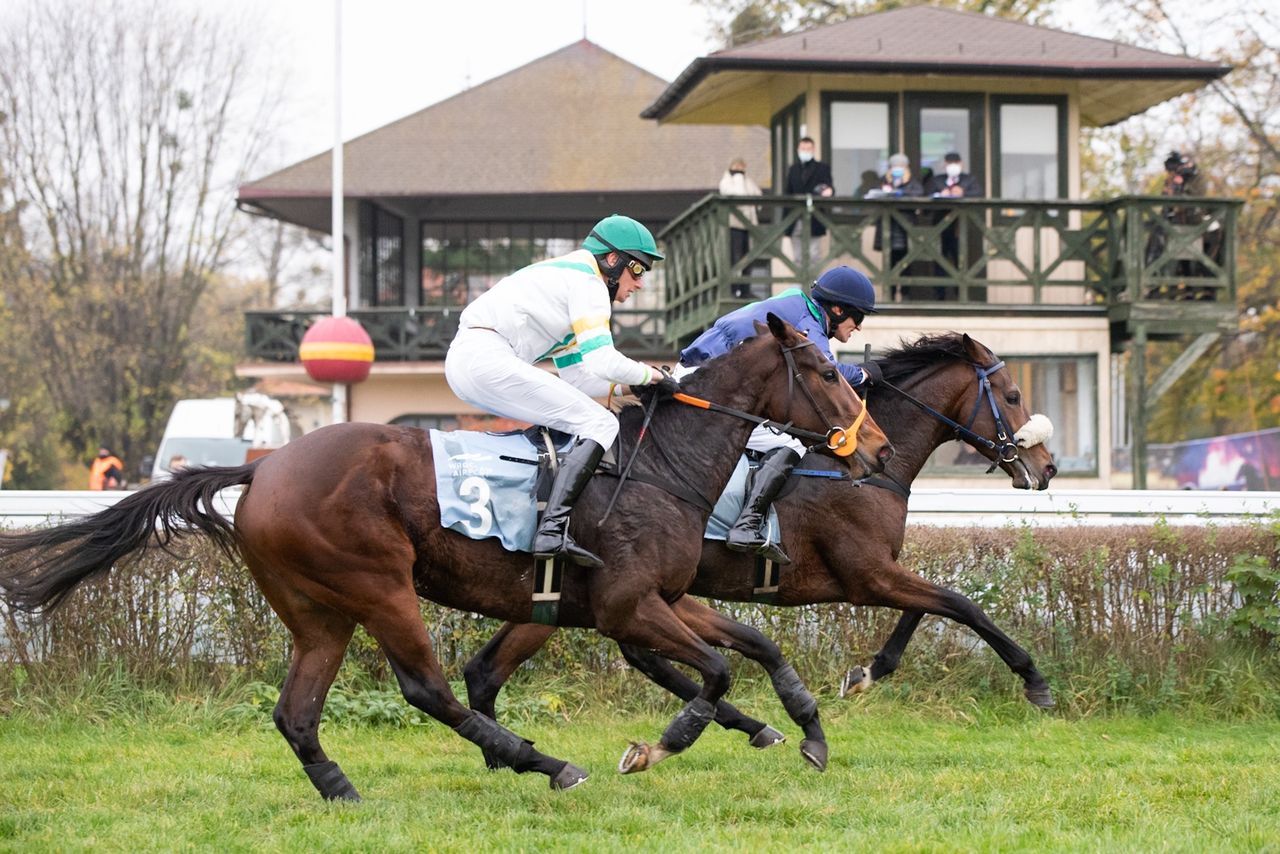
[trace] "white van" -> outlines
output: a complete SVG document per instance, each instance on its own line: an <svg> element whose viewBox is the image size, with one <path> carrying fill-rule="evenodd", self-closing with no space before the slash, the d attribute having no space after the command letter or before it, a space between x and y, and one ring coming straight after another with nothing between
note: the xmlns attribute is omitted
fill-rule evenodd
<svg viewBox="0 0 1280 854"><path fill-rule="evenodd" d="M165 479L175 470L188 466L233 466L240 465L288 442L292 430L282 404L277 400L261 394L246 393L232 397L208 399L183 399L175 404L153 462L151 476L153 481Z"/></svg>

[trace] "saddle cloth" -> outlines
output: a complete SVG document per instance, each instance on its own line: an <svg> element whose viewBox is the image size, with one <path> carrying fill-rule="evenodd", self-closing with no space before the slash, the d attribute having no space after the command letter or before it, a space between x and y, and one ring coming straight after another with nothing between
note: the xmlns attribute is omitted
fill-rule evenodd
<svg viewBox="0 0 1280 854"><path fill-rule="evenodd" d="M542 447L531 438L531 432L490 433L473 431L440 431L433 428L430 432L442 526L473 539L498 538L506 550L529 553L537 522L535 491L538 473L537 456ZM708 522L705 539L724 541L742 509L749 466L748 457L742 456ZM769 514L768 538L775 541L781 536L776 514L771 507ZM574 438L555 432L553 438L558 454L567 451Z"/></svg>

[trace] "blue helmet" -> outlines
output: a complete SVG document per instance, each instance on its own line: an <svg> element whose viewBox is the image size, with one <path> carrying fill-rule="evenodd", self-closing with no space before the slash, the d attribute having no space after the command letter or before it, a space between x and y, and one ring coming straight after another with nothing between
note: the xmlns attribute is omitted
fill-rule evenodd
<svg viewBox="0 0 1280 854"><path fill-rule="evenodd" d="M863 314L877 313L875 306L875 292L873 284L865 274L847 266L837 266L823 273L814 284L811 293L813 299L829 305L838 305L851 307Z"/></svg>

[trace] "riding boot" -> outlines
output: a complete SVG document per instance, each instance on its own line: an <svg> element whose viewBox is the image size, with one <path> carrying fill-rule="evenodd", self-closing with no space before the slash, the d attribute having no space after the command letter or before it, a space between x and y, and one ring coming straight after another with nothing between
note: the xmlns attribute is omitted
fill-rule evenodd
<svg viewBox="0 0 1280 854"><path fill-rule="evenodd" d="M532 547L534 555L539 558L563 556L580 565L595 568L603 567L603 561L592 553L578 546L568 534L569 518L573 505L590 479L605 452L604 448L595 441L583 439L579 441L560 461Z"/></svg>
<svg viewBox="0 0 1280 854"><path fill-rule="evenodd" d="M790 448L782 447L768 452L757 469L750 475L747 495L741 514L727 535L726 543L729 548L738 551L752 551L777 564L790 564L790 559L781 548L780 543L769 541L766 536L769 508L801 457Z"/></svg>

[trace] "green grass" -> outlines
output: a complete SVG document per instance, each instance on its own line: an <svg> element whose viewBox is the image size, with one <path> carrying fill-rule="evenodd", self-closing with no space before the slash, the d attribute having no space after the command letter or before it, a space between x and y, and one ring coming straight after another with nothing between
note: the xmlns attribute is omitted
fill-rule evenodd
<svg viewBox="0 0 1280 854"><path fill-rule="evenodd" d="M761 752L713 726L691 750L642 775L622 777L613 769L628 739L656 740L668 717L588 711L565 723L534 715L513 727L541 748L589 769L592 779L569 793L551 792L544 777L485 772L476 750L441 726L325 726L324 743L366 798L360 805L323 804L267 719L245 724L193 701L86 725L56 713L0 718L0 850L151 850L155 849L413 851L833 851L869 847L878 851L1280 851L1280 724L1268 717L1221 722L1192 716L1101 716L1070 720L1010 704L956 703L923 708L886 694L822 705L833 756L827 774L812 772L798 754L799 735L771 698L735 697L788 733L789 743Z"/></svg>

